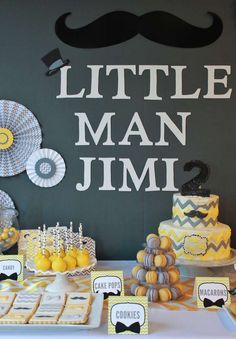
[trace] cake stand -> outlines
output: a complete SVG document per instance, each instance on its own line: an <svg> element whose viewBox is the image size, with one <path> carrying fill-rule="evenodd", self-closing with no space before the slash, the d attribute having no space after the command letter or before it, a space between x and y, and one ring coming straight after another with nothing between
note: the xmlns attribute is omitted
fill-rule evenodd
<svg viewBox="0 0 236 339"><path fill-rule="evenodd" d="M46 287L45 291L50 292L56 293L61 292L72 292L77 291L78 287L76 283L72 281L68 278L68 274L72 274L81 273L96 266L97 262L96 258L92 256L90 261L90 265L86 267L82 268L78 267L75 270L71 271L59 272L55 272L51 270L45 271L37 270L34 263L33 259L27 261L26 264L26 268L35 273L39 274L43 276L55 276L55 280Z"/></svg>
<svg viewBox="0 0 236 339"><path fill-rule="evenodd" d="M207 276L217 275L217 268L221 268L233 265L236 265L236 249L231 249L230 257L226 259L221 260L209 261L191 260L181 259L176 259L176 264L180 270L180 274L185 277Z"/></svg>

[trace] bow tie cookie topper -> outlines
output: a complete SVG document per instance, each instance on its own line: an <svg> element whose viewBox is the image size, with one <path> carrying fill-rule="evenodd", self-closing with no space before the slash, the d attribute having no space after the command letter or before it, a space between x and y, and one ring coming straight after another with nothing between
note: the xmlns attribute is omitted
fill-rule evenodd
<svg viewBox="0 0 236 339"><path fill-rule="evenodd" d="M121 297L123 296L118 297L110 296L108 300L108 316L108 334L148 334L148 301L147 297L129 297L131 296Z"/></svg>
<svg viewBox="0 0 236 339"><path fill-rule="evenodd" d="M227 306L231 304L229 289L229 278L225 277L197 277L195 280L195 288L197 296L197 304L199 308L213 309L211 308L220 309L225 305Z"/></svg>

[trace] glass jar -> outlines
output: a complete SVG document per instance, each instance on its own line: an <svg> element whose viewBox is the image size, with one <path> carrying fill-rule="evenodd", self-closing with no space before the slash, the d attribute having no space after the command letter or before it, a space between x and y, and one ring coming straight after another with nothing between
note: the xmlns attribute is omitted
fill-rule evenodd
<svg viewBox="0 0 236 339"><path fill-rule="evenodd" d="M16 244L19 238L19 226L17 218L18 214L17 210L16 210L12 208L0 208L0 254L5 251L7 250Z"/></svg>

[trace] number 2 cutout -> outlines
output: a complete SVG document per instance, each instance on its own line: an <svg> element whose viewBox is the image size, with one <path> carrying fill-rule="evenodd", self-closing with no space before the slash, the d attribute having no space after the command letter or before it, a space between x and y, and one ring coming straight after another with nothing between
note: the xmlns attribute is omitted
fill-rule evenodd
<svg viewBox="0 0 236 339"><path fill-rule="evenodd" d="M208 189L201 188L201 185L207 181L209 177L210 170L209 168L206 164L199 160L194 160L189 162L184 165L184 171L190 171L194 168L199 168L199 173L193 178L181 186L181 194L184 195L194 195L206 197L209 197L210 193L210 190Z"/></svg>

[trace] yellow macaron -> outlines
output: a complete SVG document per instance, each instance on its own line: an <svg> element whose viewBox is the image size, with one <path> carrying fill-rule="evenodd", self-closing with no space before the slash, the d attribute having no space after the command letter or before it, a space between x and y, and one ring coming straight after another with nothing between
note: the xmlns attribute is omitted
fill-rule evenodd
<svg viewBox="0 0 236 339"><path fill-rule="evenodd" d="M148 287L142 286L138 286L135 290L135 296L146 296L147 288Z"/></svg>
<svg viewBox="0 0 236 339"><path fill-rule="evenodd" d="M172 295L169 289L167 288L163 288L159 289L159 297L160 301L165 302L170 301L172 299Z"/></svg>
<svg viewBox="0 0 236 339"><path fill-rule="evenodd" d="M154 258L154 263L156 267L166 267L167 263L167 260L165 256L163 255L156 255Z"/></svg>
<svg viewBox="0 0 236 339"><path fill-rule="evenodd" d="M139 250L136 257L138 262L143 263L144 262L144 258L145 254L146 254L144 250L140 250L140 252Z"/></svg>
<svg viewBox="0 0 236 339"><path fill-rule="evenodd" d="M170 237L166 236L162 236L161 238L160 236L160 248L163 249L168 250L172 248L172 239L171 241Z"/></svg>
<svg viewBox="0 0 236 339"><path fill-rule="evenodd" d="M156 284L158 279L158 273L155 271L148 271L146 274L146 282L149 284Z"/></svg>

